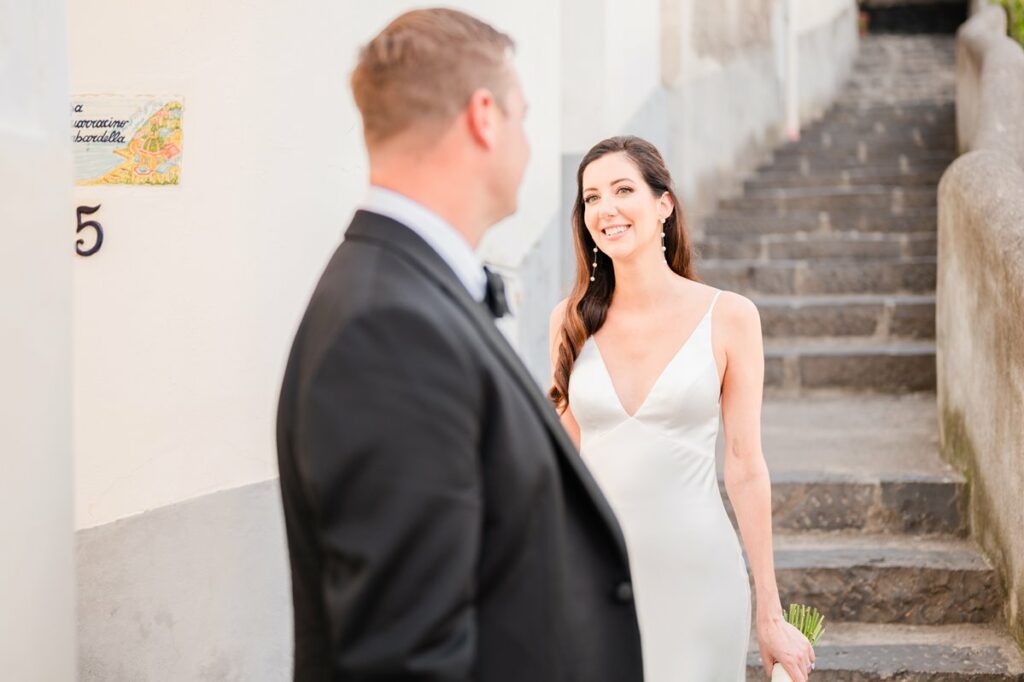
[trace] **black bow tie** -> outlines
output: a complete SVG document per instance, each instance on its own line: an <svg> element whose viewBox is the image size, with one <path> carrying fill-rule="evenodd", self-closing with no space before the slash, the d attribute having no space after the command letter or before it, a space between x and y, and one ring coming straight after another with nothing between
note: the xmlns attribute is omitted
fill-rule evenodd
<svg viewBox="0 0 1024 682"><path fill-rule="evenodd" d="M485 266L484 271L486 275L486 282L485 297L483 303L495 318L499 318L509 313L509 309L505 293L504 283L500 275L492 271Z"/></svg>

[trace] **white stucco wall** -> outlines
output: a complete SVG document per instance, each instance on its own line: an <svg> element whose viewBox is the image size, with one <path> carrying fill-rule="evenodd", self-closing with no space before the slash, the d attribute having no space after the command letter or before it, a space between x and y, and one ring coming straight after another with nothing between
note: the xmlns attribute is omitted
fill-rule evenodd
<svg viewBox="0 0 1024 682"><path fill-rule="evenodd" d="M701 219L744 171L749 170L771 146L781 140L786 121L787 49L794 50L796 89L793 99L800 120L806 120L827 106L848 73L856 52L856 8L853 0L788 0L791 38L787 38L785 0L662 0L662 67L664 87L668 90L670 127L666 155L678 189L696 230Z"/></svg>
<svg viewBox="0 0 1024 682"><path fill-rule="evenodd" d="M833 21L851 6L850 0L791 0L793 3L795 27L798 34L802 34L808 31L820 27Z"/></svg>
<svg viewBox="0 0 1024 682"><path fill-rule="evenodd" d="M621 133L624 126L648 101L660 87L660 32L661 10L659 0L637 0L631 3L612 0L562 0L562 36L560 56L563 86L561 92L562 115L561 124L563 152L583 153L603 138Z"/></svg>
<svg viewBox="0 0 1024 682"><path fill-rule="evenodd" d="M106 228L106 242L98 255L76 261L74 275L74 365L75 519L82 529L208 493L276 476L273 429L278 386L287 350L306 299L367 185L359 120L346 83L359 47L393 17L417 3L390 0L370 5L321 1L293 4L251 0L239 3L184 3L169 17L160 1L140 0L129 7L113 0L71 2L71 89L74 94L168 94L184 96L182 177L179 187L83 187L73 190L76 204L103 205L96 217ZM520 211L485 240L481 254L501 267L515 269L557 209L560 140L557 6L535 0L526 3L452 2L445 4L470 11L519 39L517 61L530 105L527 128L534 152L520 196Z"/></svg>
<svg viewBox="0 0 1024 682"><path fill-rule="evenodd" d="M853 0L723 0L716 22L709 22L710 17L698 7L696 0L662 0L663 11L674 18L676 35L680 39L668 48L667 60L674 63L665 64L665 68L671 73L667 84L679 86L721 71L728 62L740 57L752 47L774 45L783 36L771 34L783 28L781 24L771 25L766 36L759 31L751 31L751 27L767 17L772 22L780 22L785 3L789 3L789 19L795 32L799 36L827 25L854 6ZM736 48L717 54L699 51L695 35L697 31L714 33L714 42ZM760 40L748 40L754 32Z"/></svg>
<svg viewBox="0 0 1024 682"><path fill-rule="evenodd" d="M0 679L41 682L74 680L75 661L70 385L71 333L71 267L75 236L69 186L66 7L64 0L44 0L32 3L0 2L0 220L4 237L0 258L0 461Z"/></svg>

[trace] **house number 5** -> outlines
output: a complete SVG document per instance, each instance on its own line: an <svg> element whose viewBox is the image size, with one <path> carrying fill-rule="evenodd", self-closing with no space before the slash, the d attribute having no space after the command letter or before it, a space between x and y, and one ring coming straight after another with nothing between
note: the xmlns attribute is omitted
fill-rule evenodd
<svg viewBox="0 0 1024 682"><path fill-rule="evenodd" d="M85 242L84 238L79 237L76 243L76 253L81 256L87 257L92 255L99 251L102 246L104 233L101 224L93 220L87 220L83 222L83 215L90 215L99 210L100 204L93 207L83 206L78 206L76 210L77 216L77 225L76 234L81 234L84 229L92 228L95 232L95 241L92 247L87 249L82 249Z"/></svg>

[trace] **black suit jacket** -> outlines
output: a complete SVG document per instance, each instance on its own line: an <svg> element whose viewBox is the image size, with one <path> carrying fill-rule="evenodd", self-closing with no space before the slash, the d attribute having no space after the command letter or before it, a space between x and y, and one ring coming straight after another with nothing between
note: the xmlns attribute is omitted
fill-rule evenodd
<svg viewBox="0 0 1024 682"><path fill-rule="evenodd" d="M482 305L472 299L446 263L415 233L391 219L360 210L320 280L296 336L283 383L278 416L279 468L291 562L295 623L295 679L302 681L414 680L504 682L634 682L642 679L641 653L624 541L615 519L545 399Z"/></svg>

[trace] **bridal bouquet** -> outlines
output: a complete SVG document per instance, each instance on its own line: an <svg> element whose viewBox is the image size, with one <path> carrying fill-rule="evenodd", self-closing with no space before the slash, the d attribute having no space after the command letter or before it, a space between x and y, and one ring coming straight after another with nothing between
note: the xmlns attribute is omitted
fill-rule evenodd
<svg viewBox="0 0 1024 682"><path fill-rule="evenodd" d="M808 606L797 604L791 604L788 612L784 613L784 617L787 622L797 628L810 642L813 647L820 637L823 631L824 616L818 610ZM772 682L792 682L791 678L780 663L774 663L771 678Z"/></svg>

